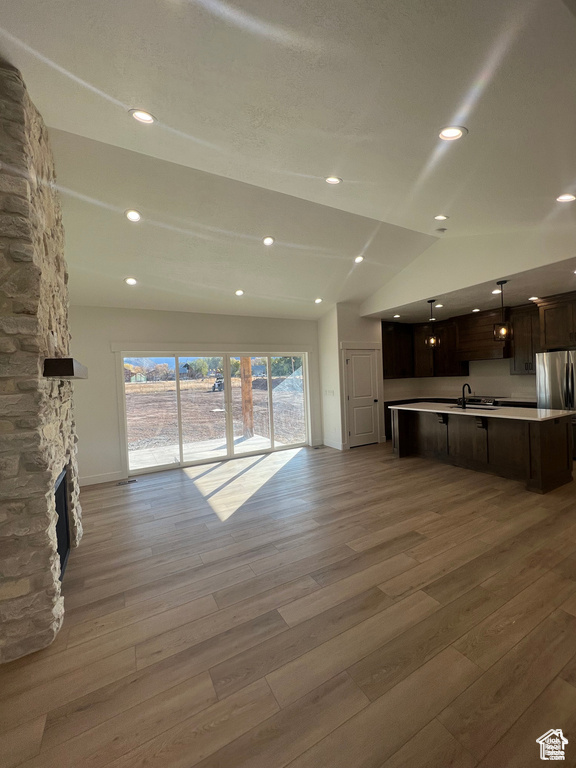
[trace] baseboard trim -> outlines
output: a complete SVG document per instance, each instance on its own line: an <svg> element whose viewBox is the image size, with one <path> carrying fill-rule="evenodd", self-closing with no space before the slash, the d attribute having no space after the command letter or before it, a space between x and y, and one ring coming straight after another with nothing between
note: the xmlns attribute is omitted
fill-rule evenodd
<svg viewBox="0 0 576 768"><path fill-rule="evenodd" d="M80 487L116 481L118 480L127 479L123 472L113 472L99 475L80 477L79 482Z"/></svg>

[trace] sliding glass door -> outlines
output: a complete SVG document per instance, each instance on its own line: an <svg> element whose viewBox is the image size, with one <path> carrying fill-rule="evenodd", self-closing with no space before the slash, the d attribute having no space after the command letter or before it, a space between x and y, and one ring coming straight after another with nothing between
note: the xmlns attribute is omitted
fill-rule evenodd
<svg viewBox="0 0 576 768"><path fill-rule="evenodd" d="M304 443L306 439L306 417L303 356L292 356L290 357L271 357L272 409L274 432L274 447L284 447Z"/></svg>
<svg viewBox="0 0 576 768"><path fill-rule="evenodd" d="M230 393L233 428L233 451L235 455L270 449L272 445L270 431L270 406L268 388L268 361L266 357L230 357Z"/></svg>
<svg viewBox="0 0 576 768"><path fill-rule="evenodd" d="M125 358L123 365L126 412L129 470L137 470L171 464L180 464L180 442L176 377L176 357L154 357L152 358Z"/></svg>
<svg viewBox="0 0 576 768"><path fill-rule="evenodd" d="M214 458L214 459L228 456L225 392L223 376L224 368L224 357L179 357L179 381L182 434L183 462L187 463Z"/></svg>
<svg viewBox="0 0 576 768"><path fill-rule="evenodd" d="M188 465L302 445L307 441L304 356L244 355L190 356L164 357L124 357L123 362L128 460L130 473L159 467Z"/></svg>

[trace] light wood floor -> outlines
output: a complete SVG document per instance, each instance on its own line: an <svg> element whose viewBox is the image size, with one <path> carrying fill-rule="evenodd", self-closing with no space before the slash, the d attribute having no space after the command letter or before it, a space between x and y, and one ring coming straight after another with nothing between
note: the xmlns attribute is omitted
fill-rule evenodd
<svg viewBox="0 0 576 768"><path fill-rule="evenodd" d="M66 621L55 643L48 649L0 668L0 766L33 768L369 768L525 768L541 765L536 738L551 728L562 728L569 741L565 765L576 766L576 488L573 483L545 496L526 492L519 483L413 458L397 461L385 445L344 452L308 449L144 476L131 485L110 484L82 490L86 537L71 557L64 582Z"/></svg>

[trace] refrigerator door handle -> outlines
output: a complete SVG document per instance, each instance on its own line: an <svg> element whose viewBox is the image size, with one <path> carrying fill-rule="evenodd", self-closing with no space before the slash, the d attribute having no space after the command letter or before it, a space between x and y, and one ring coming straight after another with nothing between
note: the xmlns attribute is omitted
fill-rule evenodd
<svg viewBox="0 0 576 768"><path fill-rule="evenodd" d="M565 365L565 379L564 402L564 407L569 410L570 406L570 367L568 361Z"/></svg>
<svg viewBox="0 0 576 768"><path fill-rule="evenodd" d="M571 363L570 384L570 409L574 409L575 396L574 387L575 382L574 381L574 365L575 364Z"/></svg>

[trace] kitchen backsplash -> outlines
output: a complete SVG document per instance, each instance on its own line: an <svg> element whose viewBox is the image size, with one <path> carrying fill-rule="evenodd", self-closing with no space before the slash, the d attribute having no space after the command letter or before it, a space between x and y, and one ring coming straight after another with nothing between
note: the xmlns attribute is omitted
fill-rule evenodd
<svg viewBox="0 0 576 768"><path fill-rule="evenodd" d="M408 397L445 396L457 396L461 394L462 385L466 382L470 384L473 394L500 397L517 397L521 399L536 400L536 375L510 375L510 360L487 360L483 361L470 362L470 371L468 377L450 377L444 378L438 377L384 380L384 397L386 401Z"/></svg>

